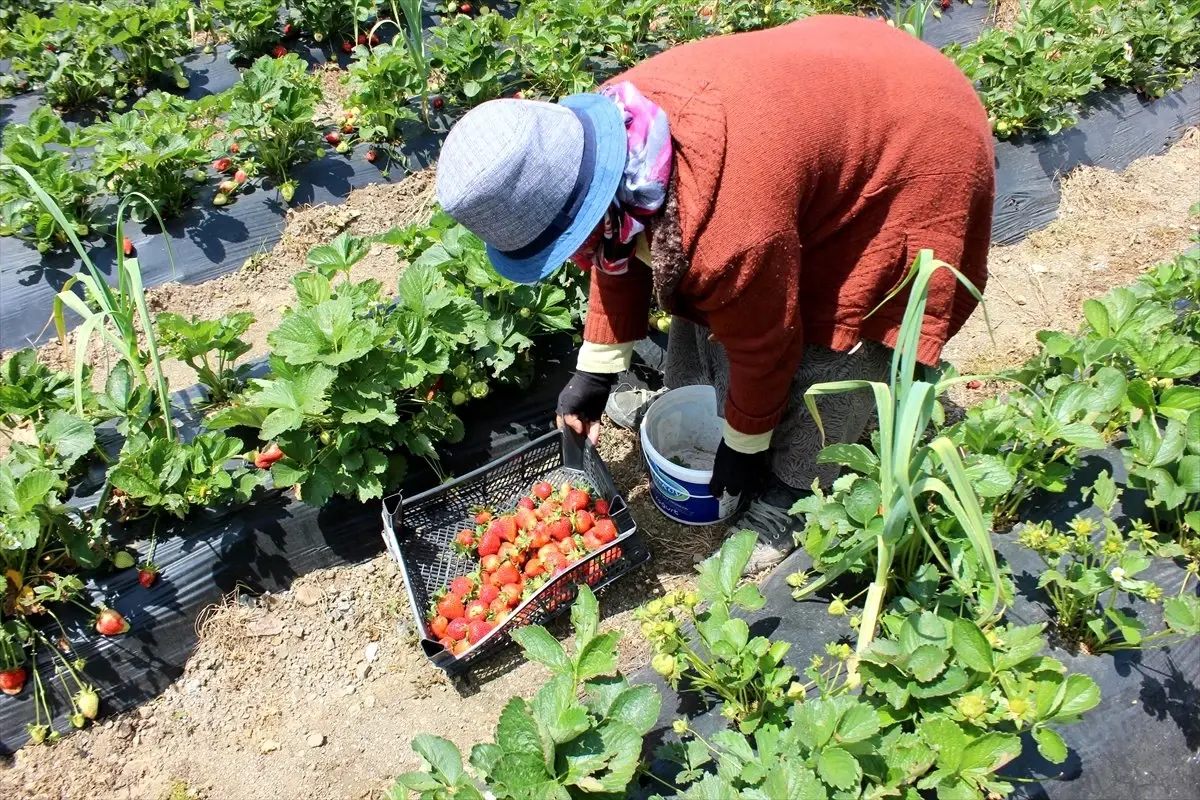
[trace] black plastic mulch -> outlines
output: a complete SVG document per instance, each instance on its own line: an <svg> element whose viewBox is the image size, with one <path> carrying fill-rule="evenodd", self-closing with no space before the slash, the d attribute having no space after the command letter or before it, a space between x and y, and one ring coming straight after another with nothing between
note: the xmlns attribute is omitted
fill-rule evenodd
<svg viewBox="0 0 1200 800"><path fill-rule="evenodd" d="M1000 776L1020 779L1013 797L1031 800L1082 800L1140 798L1147 800L1192 800L1200 777L1200 640L1194 638L1168 648L1091 656L1071 653L1055 647L1043 652L1063 662L1070 671L1090 675L1101 688L1102 702L1077 724L1059 728L1070 748L1066 763L1056 766L1039 757L1034 741L1024 736L1022 757L1000 769ZM751 624L751 633L792 644L785 660L802 673L812 655L823 654L825 643L854 640L844 618L828 615L827 600L815 598L798 603L792 600L787 574L812 567L810 558L801 550L789 557L761 586L767 604L759 612L739 614ZM658 745L678 738L671 729L672 720L683 717L706 738L727 727L728 721L691 692L676 693L652 670L643 667L630 677L634 682L654 685L664 700L658 724L647 738L645 756L651 756ZM1063 527L1078 513L1099 520L1099 510L1080 501L1079 489L1092 483L1101 470L1109 470L1122 485L1126 475L1119 450L1112 449L1089 455L1064 494L1039 497L1021 515L1031 521L1051 520ZM1012 569L1018 595L1007 618L1018 625L1047 621L1047 613L1035 584L1044 567L1034 553L1016 545L1014 534L996 537L997 550ZM1178 591L1184 572L1176 563L1159 561L1142 576L1160 583L1167 596ZM1113 516L1119 526L1146 513L1143 496L1129 489ZM1161 626L1161 606L1125 599L1122 609L1141 618L1153 630ZM657 760L652 771L669 782L678 768ZM633 796L644 797L664 789L659 783L649 783ZM1193 580L1189 591L1200 593Z"/></svg>

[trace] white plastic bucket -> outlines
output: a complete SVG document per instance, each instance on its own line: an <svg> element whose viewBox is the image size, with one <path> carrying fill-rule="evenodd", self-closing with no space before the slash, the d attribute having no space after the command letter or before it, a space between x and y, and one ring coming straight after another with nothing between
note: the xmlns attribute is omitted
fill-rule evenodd
<svg viewBox="0 0 1200 800"><path fill-rule="evenodd" d="M645 414L640 429L640 440L651 478L651 496L662 514L680 523L691 525L709 525L725 519L736 510L740 497L726 494L720 498L713 497L709 490L713 460L722 436L722 423L718 414L715 388L705 385L692 385L669 391L655 400Z"/></svg>

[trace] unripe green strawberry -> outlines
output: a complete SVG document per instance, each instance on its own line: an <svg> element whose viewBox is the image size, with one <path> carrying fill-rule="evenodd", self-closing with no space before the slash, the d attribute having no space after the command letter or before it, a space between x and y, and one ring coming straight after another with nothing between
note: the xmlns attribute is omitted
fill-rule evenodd
<svg viewBox="0 0 1200 800"><path fill-rule="evenodd" d="M483 381L475 381L469 388L469 392L472 398L481 399L487 396L489 392L489 388L487 383Z"/></svg>
<svg viewBox="0 0 1200 800"><path fill-rule="evenodd" d="M75 698L75 702L80 714L90 720L95 719L98 714L100 700L97 692L91 687L86 687L78 692Z"/></svg>
<svg viewBox="0 0 1200 800"><path fill-rule="evenodd" d="M665 653L658 653L652 660L652 667L654 671L664 677L669 677L673 675L677 668L677 660L675 656Z"/></svg>
<svg viewBox="0 0 1200 800"><path fill-rule="evenodd" d="M452 393L451 400L452 404L456 406L460 406L466 403L469 399L466 393L460 390L459 390Z"/></svg>

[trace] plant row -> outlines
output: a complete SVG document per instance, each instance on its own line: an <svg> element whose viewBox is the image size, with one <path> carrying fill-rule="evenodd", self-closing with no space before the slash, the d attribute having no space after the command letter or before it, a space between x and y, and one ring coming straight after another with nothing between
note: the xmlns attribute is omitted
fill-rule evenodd
<svg viewBox="0 0 1200 800"><path fill-rule="evenodd" d="M577 329L586 288L573 267L535 288L509 283L491 269L481 242L441 213L432 222L365 239L345 233L308 252L308 268L292 277L297 299L268 338L272 351L265 375L250 380L248 366L237 362L250 349L241 337L255 320L245 312L208 320L147 311L138 258L116 252L116 287L97 271L61 211L28 173L10 167L64 229L86 267L56 297L55 322L65 341L65 311L81 316L70 374L50 370L31 348L15 353L0 365L0 426L9 448L0 465L0 573L6 577L0 634L0 681L19 694L40 650L52 651L58 680L77 683L70 719L77 727L92 717L78 709L95 692L83 677L84 664L50 643L69 640L56 614L73 604L92 616L99 635L119 635L129 629L118 613L88 599L84 579L97 571L137 566L144 586L157 580L153 532L139 564L122 546L120 531L154 531L166 520L187 518L194 510L243 503L266 487L289 488L303 502L320 507L337 494L366 502L400 486L411 459L420 459L440 476L439 447L463 439L462 407L502 385L526 386L533 378L536 339ZM192 366L205 394L203 429L191 438L182 435L161 365L169 357ZM374 247L395 248L401 273L393 295L376 280L352 281L350 271ZM54 735L43 679L32 673L37 716L30 733L35 741ZM104 485L90 498L75 497L82 476L100 469ZM108 370L101 382L88 359L98 349ZM116 233L119 238L132 199L117 212ZM120 435L116 446L97 434L102 426Z"/></svg>
<svg viewBox="0 0 1200 800"><path fill-rule="evenodd" d="M1084 308L1089 322L1078 337L1043 333L1044 351L1006 379L1020 382L1009 398L988 402L959 423L946 426L940 398L951 385L979 378L929 373L914 362L928 282L940 264L921 254L908 281L912 291L888 382L849 381L813 386L806 399L847 391L873 391L880 425L870 444L832 445L820 457L849 468L827 494L818 487L792 510L807 521L799 540L814 558L814 572L787 576L796 600L824 593L829 614L847 621L844 636L813 655L802 672L786 663L790 643L753 635L745 618L766 603L757 586L740 580L756 538L749 530L733 536L699 568L695 590L674 590L634 612L653 651L652 666L675 691L694 693L727 723L717 732L695 730L685 717L672 720L673 737L643 761L644 740L659 721L662 701L653 686L631 686L616 670L617 632L599 634L596 600L584 589L572 613L576 645L571 653L541 627L512 632L528 658L546 665L554 676L529 700L514 697L501 712L494 742L474 745L466 765L456 745L438 737L420 735L412 742L426 769L399 776L389 797L608 797L637 791L682 798L973 798L1009 796L1015 786L1001 771L1031 744L1050 764L1063 764L1070 752L1058 727L1076 722L1101 702L1096 682L1044 653L1049 643L1087 653L1168 645L1200 634L1200 598L1188 584L1198 570L1195 501L1162 489L1181 485L1166 474L1189 473L1200 450L1200 407L1191 398L1200 388L1180 382L1200 372L1193 358L1200 318L1200 258L1185 255ZM1034 441L1051 448L1055 479L1037 488L1062 491L1083 447L1100 448L1121 420L1144 429L1129 436L1130 488L1147 490L1152 519L1117 525L1113 511L1122 491L1106 472L1084 491L1100 518L1076 518L1064 532L1042 523L1024 525L1018 541L1048 558L1038 589L1053 612L1049 624L1015 624L1007 619L1016 577L993 547L996 517L1012 518L1033 483L1017 488L1032 440L995 419L1045 421L1041 414L1053 415L1059 424ZM1180 560L1185 578L1173 595L1140 577L1154 558ZM1151 475L1140 466L1138 436L1146 443L1169 440ZM1128 612L1127 600L1142 600L1141 612L1162 603L1163 624L1151 627ZM985 421L991 439L981 443L969 433Z"/></svg>

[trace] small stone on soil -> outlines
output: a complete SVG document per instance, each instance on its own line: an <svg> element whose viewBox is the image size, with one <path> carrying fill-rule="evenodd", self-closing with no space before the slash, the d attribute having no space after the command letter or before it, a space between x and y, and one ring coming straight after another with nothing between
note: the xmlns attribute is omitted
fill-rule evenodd
<svg viewBox="0 0 1200 800"><path fill-rule="evenodd" d="M306 743L309 748L317 748L322 746L325 744L326 740L324 735L318 732L311 732L306 738Z"/></svg>

